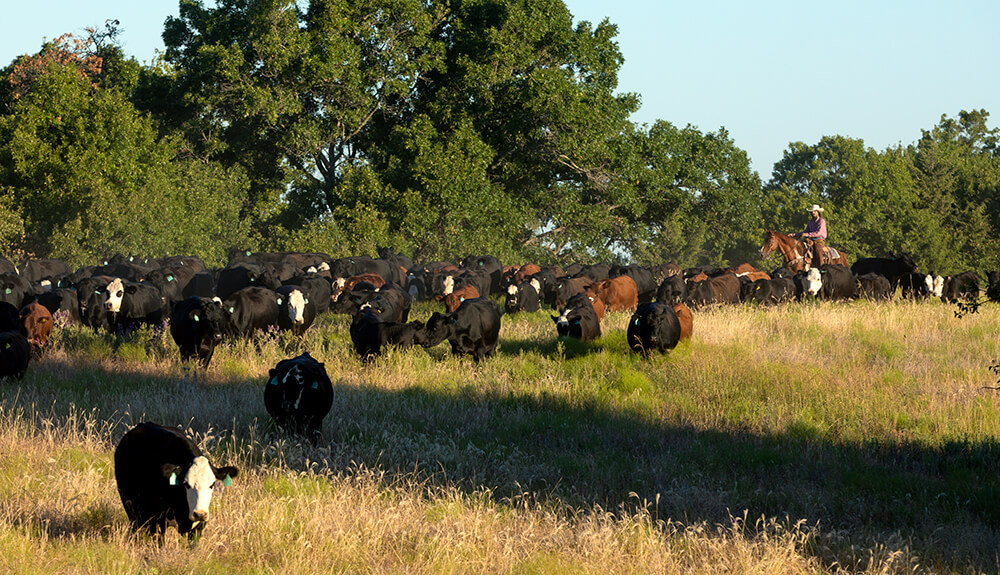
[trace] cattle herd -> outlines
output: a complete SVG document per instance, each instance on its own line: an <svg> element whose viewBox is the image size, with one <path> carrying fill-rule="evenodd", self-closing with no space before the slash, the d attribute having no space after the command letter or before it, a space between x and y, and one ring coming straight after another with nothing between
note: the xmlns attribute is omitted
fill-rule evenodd
<svg viewBox="0 0 1000 575"><path fill-rule="evenodd" d="M851 266L827 265L796 273L782 267L767 274L746 263L726 270L711 266L683 269L674 264L652 266L597 264L503 266L494 256L469 257L457 264L446 262L419 264L389 249L380 249L378 258L363 256L334 259L323 253L254 253L231 249L227 267L211 270L196 256L179 256L160 259L116 256L96 265L73 269L62 260L32 259L17 267L0 257L0 378L23 375L33 355L43 354L58 311L90 329L122 335L143 325L162 325L166 320L183 361L196 361L207 369L216 347L228 338L247 338L263 330L282 330L301 336L321 313L349 314L352 346L365 363L380 355L387 347L436 346L447 340L454 355L470 355L477 362L496 353L502 316L552 309L556 335L588 341L601 336L601 321L607 311L632 312L625 335L629 349L639 353L666 352L693 333L692 310L720 304L754 303L768 306L805 298L886 300L897 296L914 299L937 297L949 302L980 297L980 277L973 271L946 277L921 273L909 255L860 259ZM232 467L216 468L181 431L145 422L126 433L115 451L115 473L121 498L132 526L162 536L168 522L192 537L207 523L211 486L217 481L230 482L239 471ZM322 363L306 354L280 361L269 373L264 389L264 407L282 430L317 440L323 419L332 405L332 385ZM409 319L411 304L418 300L438 300L445 308L421 322ZM988 272L988 297L1000 301L1000 273Z"/></svg>

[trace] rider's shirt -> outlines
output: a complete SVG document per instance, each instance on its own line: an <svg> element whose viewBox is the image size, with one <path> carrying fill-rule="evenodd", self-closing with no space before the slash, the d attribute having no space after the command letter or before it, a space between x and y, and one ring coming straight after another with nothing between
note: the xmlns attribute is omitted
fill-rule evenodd
<svg viewBox="0 0 1000 575"><path fill-rule="evenodd" d="M827 232L825 219L821 217L817 219L810 219L807 223L805 230L800 236L825 240L827 236Z"/></svg>

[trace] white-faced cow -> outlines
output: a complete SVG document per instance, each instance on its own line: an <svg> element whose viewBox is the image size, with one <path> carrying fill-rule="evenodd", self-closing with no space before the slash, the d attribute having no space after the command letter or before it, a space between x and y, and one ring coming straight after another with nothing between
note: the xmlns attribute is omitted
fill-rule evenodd
<svg viewBox="0 0 1000 575"><path fill-rule="evenodd" d="M280 286L276 291L279 310L277 321L280 329L290 331L297 336L302 336L307 329L312 325L316 315L316 305L301 286L293 285Z"/></svg>
<svg viewBox="0 0 1000 575"><path fill-rule="evenodd" d="M125 330L133 329L140 324L153 325L159 324L163 318L164 304L160 291L153 285L139 282L128 282L116 278L105 287L106 293L104 307L108 315L110 329Z"/></svg>
<svg viewBox="0 0 1000 575"><path fill-rule="evenodd" d="M234 466L214 467L194 442L179 429L146 422L128 431L119 442L114 453L114 470L119 494L133 530L146 529L150 535L157 536L161 542L168 525L176 526L179 533L193 539L200 535L209 519L209 507L217 481L229 486L240 471Z"/></svg>
<svg viewBox="0 0 1000 575"><path fill-rule="evenodd" d="M226 330L226 318L220 302L214 299L192 296L175 304L171 317L170 330L172 337L179 348L182 361L188 361L196 356L204 368L208 367L216 346L221 342Z"/></svg>

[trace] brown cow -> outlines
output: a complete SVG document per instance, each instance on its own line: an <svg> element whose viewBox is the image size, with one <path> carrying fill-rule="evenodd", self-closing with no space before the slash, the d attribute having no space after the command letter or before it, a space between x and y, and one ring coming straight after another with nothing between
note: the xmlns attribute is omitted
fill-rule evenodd
<svg viewBox="0 0 1000 575"><path fill-rule="evenodd" d="M673 307L680 323L681 328L680 341L690 338L693 332L693 318L691 310L687 306L682 303L676 303Z"/></svg>
<svg viewBox="0 0 1000 575"><path fill-rule="evenodd" d="M24 328L24 334L34 350L38 351L42 350L50 337L53 325L52 315L47 308L37 302L33 302L20 310L20 318Z"/></svg>
<svg viewBox="0 0 1000 575"><path fill-rule="evenodd" d="M476 287L470 284L467 284L447 295L443 299L447 313L455 312L464 301L470 299L479 298L480 294Z"/></svg>
<svg viewBox="0 0 1000 575"><path fill-rule="evenodd" d="M714 303L740 303L740 281L733 273L726 273L710 279L714 292Z"/></svg>
<svg viewBox="0 0 1000 575"><path fill-rule="evenodd" d="M755 267L748 263L742 263L735 267L725 270L726 272L735 274L735 275L739 276L759 271Z"/></svg>
<svg viewBox="0 0 1000 575"><path fill-rule="evenodd" d="M637 309L638 303L638 294L636 282L631 277L623 275L615 278L598 282L593 285L593 290L603 302L607 311L625 311Z"/></svg>
<svg viewBox="0 0 1000 575"><path fill-rule="evenodd" d="M527 278L541 271L541 267L533 263L529 263L522 266L515 273L513 277L515 285L522 283Z"/></svg>
<svg viewBox="0 0 1000 575"><path fill-rule="evenodd" d="M331 294L331 302L336 302L341 293L346 292L351 292L356 285L362 282L366 282L370 283L377 288L383 286L386 282L380 275L372 273L367 273L344 278L338 278L333 284Z"/></svg>
<svg viewBox="0 0 1000 575"><path fill-rule="evenodd" d="M596 295L591 286L586 289L584 293L586 294L592 305L599 321L601 321L605 314L605 307L603 301Z"/></svg>
<svg viewBox="0 0 1000 575"><path fill-rule="evenodd" d="M757 281L761 279L771 279L770 275L765 272L759 271L754 271L741 276L739 277L745 277L752 282Z"/></svg>

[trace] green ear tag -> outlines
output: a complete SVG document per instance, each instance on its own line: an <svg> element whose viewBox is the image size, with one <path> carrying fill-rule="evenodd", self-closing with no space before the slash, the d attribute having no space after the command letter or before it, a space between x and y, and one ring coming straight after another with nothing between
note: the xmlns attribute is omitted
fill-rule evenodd
<svg viewBox="0 0 1000 575"><path fill-rule="evenodd" d="M306 297L304 300L305 305L306 304L310 303L309 302L309 301Z"/></svg>
<svg viewBox="0 0 1000 575"><path fill-rule="evenodd" d="M224 487L230 487L233 485L233 481L230 475L226 475L222 483Z"/></svg>
<svg viewBox="0 0 1000 575"><path fill-rule="evenodd" d="M6 288L5 290L5 294L10 294L12 293L12 289L10 288Z"/></svg>
<svg viewBox="0 0 1000 575"><path fill-rule="evenodd" d="M638 319L636 319L634 323L634 324L638 326L639 324L640 326L640 320Z"/></svg>
<svg viewBox="0 0 1000 575"><path fill-rule="evenodd" d="M170 282L174 280L173 276L169 276L169 274L166 279L167 279L168 282Z"/></svg>
<svg viewBox="0 0 1000 575"><path fill-rule="evenodd" d="M277 301L278 305L282 305L283 301L282 302L282 298L278 298Z"/></svg>
<svg viewBox="0 0 1000 575"><path fill-rule="evenodd" d="M234 307L230 307L229 309L229 313L234 313Z"/></svg>
<svg viewBox="0 0 1000 575"><path fill-rule="evenodd" d="M319 383L317 382L313 382L311 386L312 389L318 389L319 385Z"/></svg>
<svg viewBox="0 0 1000 575"><path fill-rule="evenodd" d="M250 256L252 252L251 251L247 251L246 254L248 256Z"/></svg>
<svg viewBox="0 0 1000 575"><path fill-rule="evenodd" d="M177 477L176 473L172 473L168 481L169 485L173 486L177 485Z"/></svg>
<svg viewBox="0 0 1000 575"><path fill-rule="evenodd" d="M278 385L277 377L275 376L274 378L273 376L269 382L269 385Z"/></svg>
<svg viewBox="0 0 1000 575"><path fill-rule="evenodd" d="M193 317L193 320L196 322L200 321L200 319L198 315L196 313Z"/></svg>

